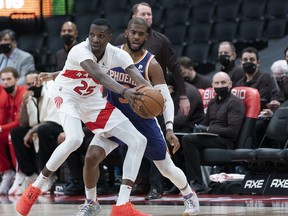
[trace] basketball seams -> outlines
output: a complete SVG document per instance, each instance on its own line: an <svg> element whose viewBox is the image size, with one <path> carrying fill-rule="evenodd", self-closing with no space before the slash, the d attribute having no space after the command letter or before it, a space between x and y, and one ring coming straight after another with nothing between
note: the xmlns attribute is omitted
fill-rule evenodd
<svg viewBox="0 0 288 216"><path fill-rule="evenodd" d="M160 92L152 87L145 87L138 90L141 91L146 94L142 96L144 100L145 101L136 100L130 104L131 107L134 111L137 114L141 117L145 119L153 118L163 113L165 100ZM136 107L137 105L139 108L138 110Z"/></svg>

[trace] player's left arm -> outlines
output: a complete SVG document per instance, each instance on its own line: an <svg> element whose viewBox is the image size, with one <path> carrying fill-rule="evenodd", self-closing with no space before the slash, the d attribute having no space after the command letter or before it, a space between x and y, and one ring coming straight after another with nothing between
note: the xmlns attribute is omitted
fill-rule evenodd
<svg viewBox="0 0 288 216"><path fill-rule="evenodd" d="M178 139L175 135L173 131L174 113L174 104L167 86L164 76L163 71L160 65L156 60L157 59L152 59L149 65L148 70L148 75L155 89L159 90L163 96L164 98L165 103L165 107L163 113L166 129L166 138L169 143L169 144L173 146L173 155L180 147L179 141Z"/></svg>

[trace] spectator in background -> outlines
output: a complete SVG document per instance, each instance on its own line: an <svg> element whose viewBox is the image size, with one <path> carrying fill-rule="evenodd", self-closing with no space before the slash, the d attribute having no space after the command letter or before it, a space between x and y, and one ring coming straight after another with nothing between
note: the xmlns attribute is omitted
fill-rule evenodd
<svg viewBox="0 0 288 216"><path fill-rule="evenodd" d="M200 93L196 87L186 82L185 83L185 88L188 95L187 95L190 102L191 106L189 113L186 117L180 112L179 107L180 106L173 106L175 107L174 114L174 131L179 132L193 132L194 126L196 124L203 120L204 116L204 111L201 94ZM175 82L171 75L168 75L167 80L167 84L169 88L174 104L179 104L180 96L178 91L178 87Z"/></svg>
<svg viewBox="0 0 288 216"><path fill-rule="evenodd" d="M267 104L270 103L274 86L275 86L271 77L270 74L266 73L261 73L259 67L260 69L260 62L259 57L258 50L253 47L248 47L244 49L243 49L241 53L241 65L245 73L245 76L236 83L236 86L245 86L254 88L258 89L260 95L261 103L261 110L265 109Z"/></svg>
<svg viewBox="0 0 288 216"><path fill-rule="evenodd" d="M179 106L181 111L184 115L188 115L190 107L189 101L187 97L186 91L184 85L184 80L181 74L181 70L177 62L177 58L174 50L172 47L171 43L168 38L164 35L152 29L152 10L150 5L145 2L135 4L132 8L132 18L139 17L143 19L148 23L149 29L149 35L145 43L144 47L150 52L154 54L156 59L161 66L164 73L165 80L167 75L167 70L171 72L176 83L179 88L180 97L183 98L179 102ZM123 33L116 38L115 43L116 45L120 45L127 42Z"/></svg>
<svg viewBox="0 0 288 216"><path fill-rule="evenodd" d="M0 36L0 70L8 66L10 67L14 67L18 72L18 85L24 85L25 83L25 76L28 71L33 70L35 69L34 60L33 56L29 53L22 50L18 48L17 47L16 35L15 32L9 29L8 29L0 31Z"/></svg>
<svg viewBox="0 0 288 216"><path fill-rule="evenodd" d="M241 65L245 73L245 77L244 77L237 82L236 86L245 86L254 88L258 90L260 95L261 111L265 110L270 102L272 97L272 93L274 92L276 87L270 74L266 73L261 73L259 69L260 65L259 55L257 50L253 47L248 47L243 49L241 53ZM270 119L259 117L256 123L256 135L257 141L252 148L257 148L261 142L264 135Z"/></svg>
<svg viewBox="0 0 288 216"><path fill-rule="evenodd" d="M272 77L273 77L276 84L276 88L274 89L272 94L272 98L270 102L265 109L261 110L258 121L257 122L258 129L256 128L258 132L262 136L263 136L265 132L269 122L270 118L280 105L288 99L288 68L286 60L278 60L273 63L271 67ZM263 140L259 138L258 144L260 144L259 142Z"/></svg>
<svg viewBox="0 0 288 216"><path fill-rule="evenodd" d="M203 181L201 172L200 163L201 160L200 155L200 150L207 148L214 148L233 149L235 143L245 114L245 109L244 105L239 98L231 94L232 83L227 73L223 72L218 72L213 77L213 82L212 84L216 95L209 103L207 112L201 125L195 126L196 132L206 132L215 134L215 136L207 135L194 135L196 134L188 135L184 135L182 138L182 145L185 158L186 174L192 188L198 193L206 190L206 186Z"/></svg>
<svg viewBox="0 0 288 216"><path fill-rule="evenodd" d="M13 147L12 145L8 144L8 136L11 130L15 127L19 125L19 116L22 99L23 94L27 91L25 86L21 86L17 85L19 75L17 69L10 67L5 67L0 71L0 76L2 83L1 91L0 96L1 100L0 105L1 105L0 128L0 173L2 173L2 180L0 186L0 194L7 194L9 189L13 183L14 178L15 174L14 169L16 166L16 159Z"/></svg>
<svg viewBox="0 0 288 216"><path fill-rule="evenodd" d="M273 63L271 67L272 77L274 78L276 85L276 91L275 89L273 96L272 94L272 99L270 103L268 105L268 109L269 107L273 113L280 105L282 103L288 99L288 66L286 60L278 60Z"/></svg>
<svg viewBox="0 0 288 216"><path fill-rule="evenodd" d="M25 146L24 142L24 138L26 134L32 126L38 123L38 103L37 99L29 89L33 85L34 79L34 73L38 73L35 71L29 71L25 77L25 83L28 91L23 94L19 117L19 122L20 126L13 128L10 133L12 142L15 152L16 157L18 162L18 166L16 169L16 174L14 182L8 193L10 195L18 195L17 190L18 192L22 184L23 186L25 181L31 178L30 184L34 179L35 180L37 176L33 177L34 172L37 172L35 157L34 152L34 146Z"/></svg>
<svg viewBox="0 0 288 216"><path fill-rule="evenodd" d="M193 63L191 59L188 57L184 56L177 59L180 66L182 73L181 73L184 78L184 80L199 89L205 89L211 87L211 80L208 78L202 75L197 73L194 69ZM187 89L186 87L186 91L187 93ZM187 86L186 83L185 86ZM191 105L191 100L190 103ZM189 97L188 98L189 100Z"/></svg>
<svg viewBox="0 0 288 216"><path fill-rule="evenodd" d="M57 50L56 57L56 70L59 71L63 69L68 54L72 47L78 43L77 41L78 33L77 27L73 22L69 21L66 21L62 26L60 33L61 38L62 38L64 43L64 47L58 51Z"/></svg>
<svg viewBox="0 0 288 216"><path fill-rule="evenodd" d="M235 60L236 58L236 51L235 47L232 43L227 41L224 41L220 43L218 49L218 59L220 63L222 66L220 70L221 71L225 72L230 76L232 83L233 87L235 86L237 82L245 76L245 74L241 66L236 64Z"/></svg>
<svg viewBox="0 0 288 216"><path fill-rule="evenodd" d="M43 82L43 85L37 86L32 85L39 73L38 71L30 71L26 76L26 84L28 91L23 95L19 118L20 126L14 128L11 132L11 137L17 159L19 166L19 173L18 171L13 185L9 191L9 194L21 195L25 189L30 183L34 182L38 175L38 170L43 168L48 159L43 156L43 148L37 136L38 128L42 126L48 127L50 132L49 135L53 133L59 133L63 131L62 127L58 124L59 120L57 112L53 102L49 96L47 84ZM54 175L50 182L48 180L42 192L48 192L56 179ZM39 161L36 161L36 154L39 150ZM44 143L49 146L52 145L51 140L46 139L51 143ZM44 160L46 161L41 163L42 167L38 163ZM55 139L57 142L57 134Z"/></svg>

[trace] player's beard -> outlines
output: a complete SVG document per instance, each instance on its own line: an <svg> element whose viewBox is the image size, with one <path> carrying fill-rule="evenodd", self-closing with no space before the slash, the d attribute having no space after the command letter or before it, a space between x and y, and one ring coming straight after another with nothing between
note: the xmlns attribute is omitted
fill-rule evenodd
<svg viewBox="0 0 288 216"><path fill-rule="evenodd" d="M128 46L131 51L136 52L140 51L143 47L145 43L140 44L138 48L136 49L132 48L130 40L128 38L126 39L127 43Z"/></svg>

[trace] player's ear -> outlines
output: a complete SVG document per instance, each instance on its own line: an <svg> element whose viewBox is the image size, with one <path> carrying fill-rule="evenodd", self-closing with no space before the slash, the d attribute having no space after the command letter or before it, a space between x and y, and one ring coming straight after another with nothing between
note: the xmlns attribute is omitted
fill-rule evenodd
<svg viewBox="0 0 288 216"><path fill-rule="evenodd" d="M149 36L149 33L146 33L146 38L145 40L146 42Z"/></svg>
<svg viewBox="0 0 288 216"><path fill-rule="evenodd" d="M124 32L125 38L129 37L128 36L128 30L126 28Z"/></svg>

